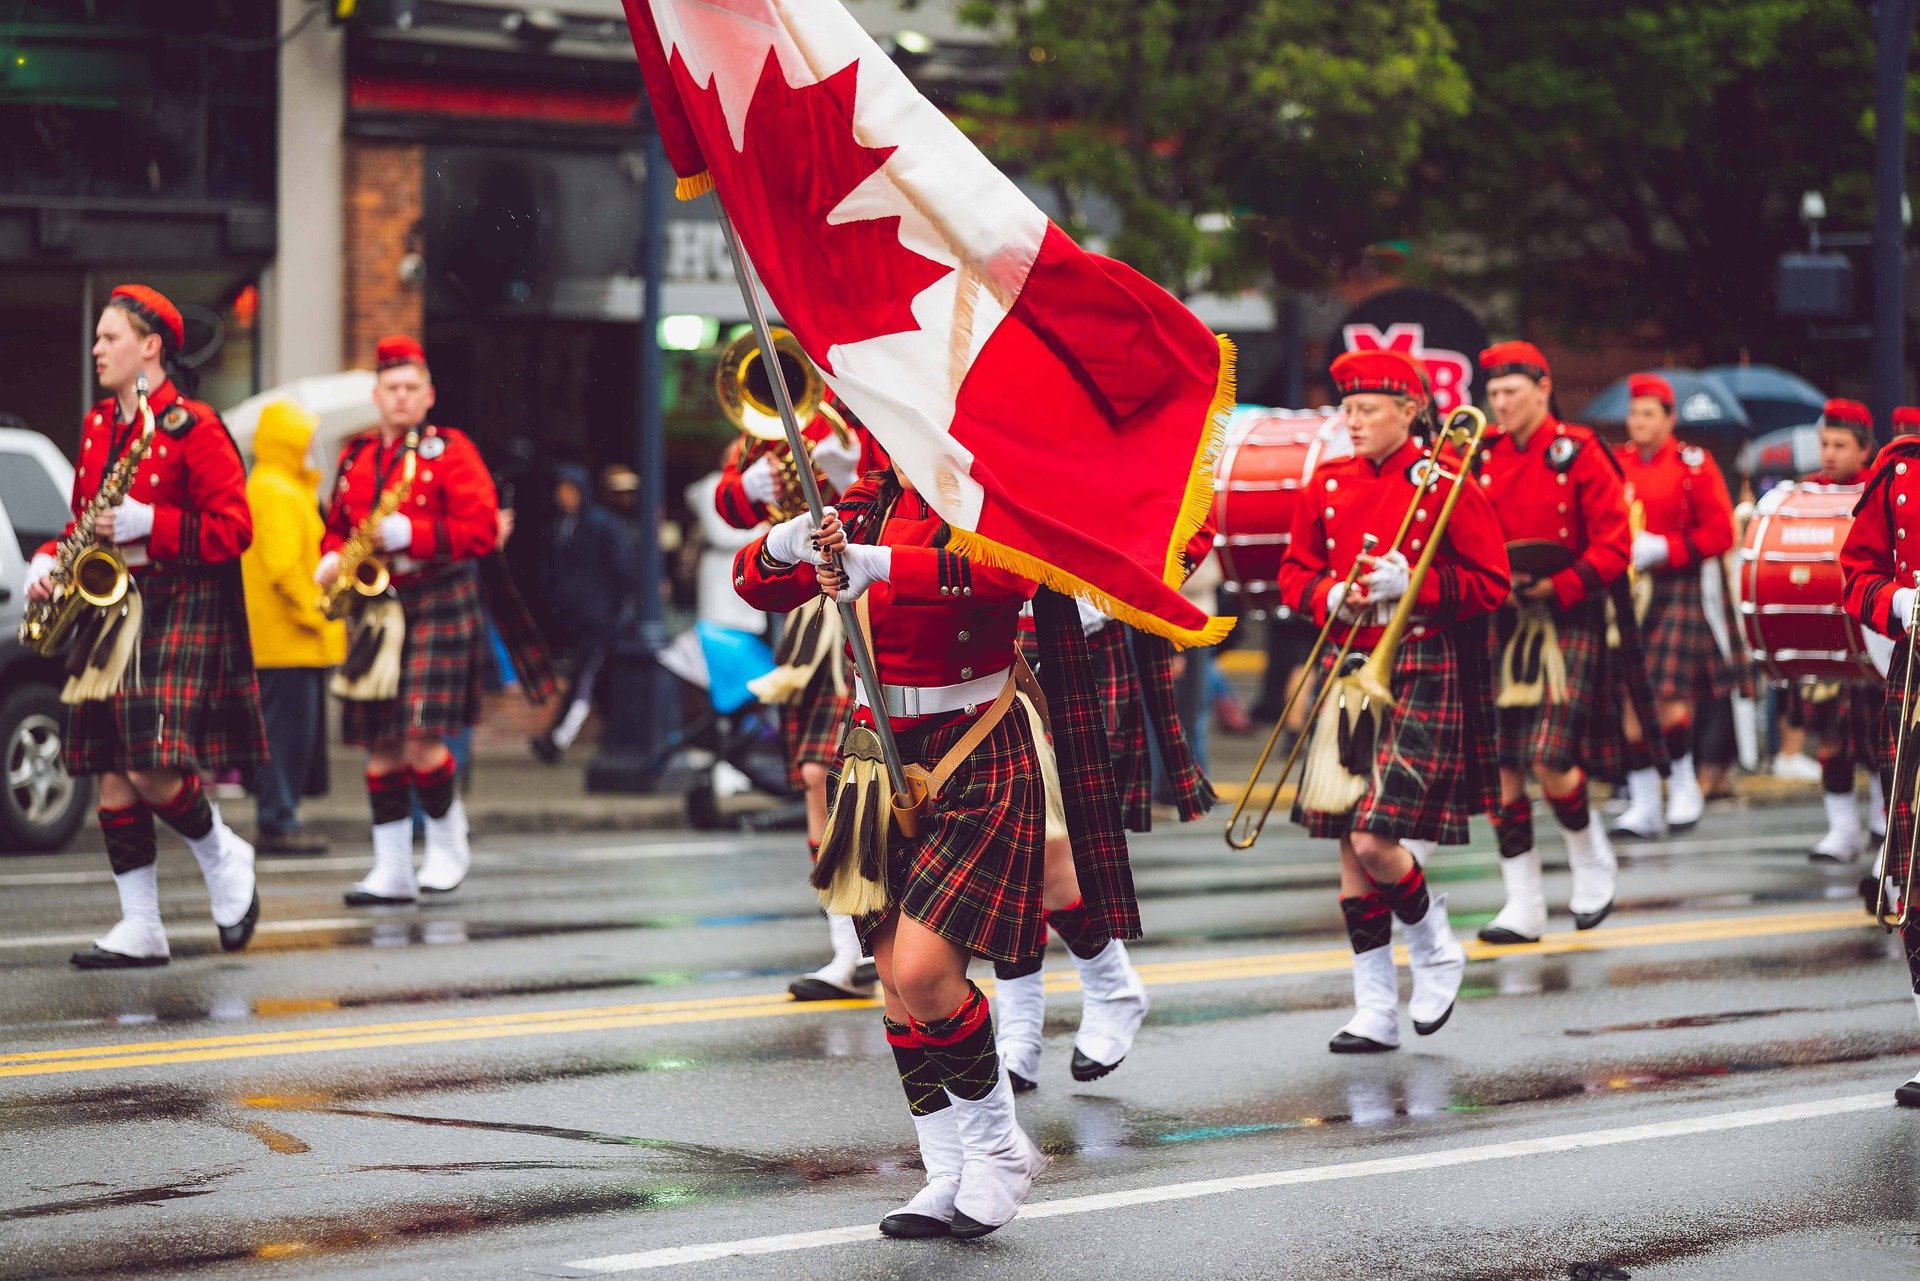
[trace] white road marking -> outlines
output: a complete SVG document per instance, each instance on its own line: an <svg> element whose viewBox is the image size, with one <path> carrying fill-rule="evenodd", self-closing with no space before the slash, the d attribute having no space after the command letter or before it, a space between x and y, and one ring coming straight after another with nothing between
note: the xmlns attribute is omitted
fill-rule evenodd
<svg viewBox="0 0 1920 1281"><path fill-rule="evenodd" d="M257 934L299 933L369 927L386 918L359 917L355 918L327 918L261 922L256 929ZM99 936L99 932L82 934L25 936L0 938L0 948L66 947L92 944ZM167 928L168 938L217 938L217 928L209 924Z"/></svg>
<svg viewBox="0 0 1920 1281"><path fill-rule="evenodd" d="M1376 1159L1171 1184L1028 1204L1018 1215L1023 1220L1051 1218L1256 1190L1432 1170L1525 1156L1571 1152L1635 1142L1734 1130L1891 1107L1885 1091L1630 1126ZM606 1274L649 1270L720 1259L775 1254L881 1239L877 1227L862 1225L714 1243L672 1247L565 1263L567 1271Z"/></svg>

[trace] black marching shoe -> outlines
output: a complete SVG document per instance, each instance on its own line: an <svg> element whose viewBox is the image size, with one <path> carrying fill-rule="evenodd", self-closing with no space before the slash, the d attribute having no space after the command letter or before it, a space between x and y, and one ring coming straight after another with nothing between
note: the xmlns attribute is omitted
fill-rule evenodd
<svg viewBox="0 0 1920 1281"><path fill-rule="evenodd" d="M342 893L345 906L411 905L418 901L417 897L401 897L385 896L354 888Z"/></svg>
<svg viewBox="0 0 1920 1281"><path fill-rule="evenodd" d="M1538 937L1529 937L1503 926L1495 926L1489 925L1480 929L1477 934L1478 939L1489 944L1501 946L1535 944L1540 941Z"/></svg>
<svg viewBox="0 0 1920 1281"><path fill-rule="evenodd" d="M1104 1064L1092 1059L1084 1054L1076 1047L1072 1056L1070 1068L1071 1074L1076 1081L1089 1082L1103 1078L1114 1070L1124 1062L1124 1058L1111 1064Z"/></svg>
<svg viewBox="0 0 1920 1281"><path fill-rule="evenodd" d="M1008 1069L1009 1080L1012 1090L1017 1094L1027 1093L1037 1089L1038 1082L1027 1078Z"/></svg>
<svg viewBox="0 0 1920 1281"><path fill-rule="evenodd" d="M169 962L169 956L141 957L111 951L92 945L71 955L70 962L76 968L87 970L150 968L165 967Z"/></svg>
<svg viewBox="0 0 1920 1281"><path fill-rule="evenodd" d="M884 1217L879 1224L879 1230L884 1236L894 1239L928 1239L953 1236L952 1225L932 1216L913 1213L897 1212Z"/></svg>
<svg viewBox="0 0 1920 1281"><path fill-rule="evenodd" d="M230 926L218 926L219 941L223 951L230 953L237 952L247 947L253 937L259 919L261 908L260 897L255 889L248 910L240 921Z"/></svg>
<svg viewBox="0 0 1920 1281"><path fill-rule="evenodd" d="M1614 900L1610 900L1603 907L1591 912L1574 912L1573 917L1576 929L1582 931L1590 930L1597 927L1609 917L1615 906ZM1486 938L1484 932L1481 937Z"/></svg>
<svg viewBox="0 0 1920 1281"><path fill-rule="evenodd" d="M1909 1108L1920 1108L1920 1074L1917 1074L1914 1078L1898 1087L1895 1092L1895 1098L1898 1106Z"/></svg>
<svg viewBox="0 0 1920 1281"><path fill-rule="evenodd" d="M1371 1054L1392 1052L1398 1047L1390 1045L1342 1030L1329 1043L1329 1050L1336 1054Z"/></svg>
<svg viewBox="0 0 1920 1281"><path fill-rule="evenodd" d="M532 755L543 763L550 766L557 765L562 759L563 752L546 733L529 739L528 746Z"/></svg>

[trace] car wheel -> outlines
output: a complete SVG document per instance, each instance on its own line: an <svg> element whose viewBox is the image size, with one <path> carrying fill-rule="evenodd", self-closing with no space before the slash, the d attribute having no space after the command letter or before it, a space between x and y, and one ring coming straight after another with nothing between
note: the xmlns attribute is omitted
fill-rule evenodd
<svg viewBox="0 0 1920 1281"><path fill-rule="evenodd" d="M92 800L92 781L68 775L62 757L66 721L65 710L52 686L34 682L8 693L0 702L0 852L55 851L67 846L84 821Z"/></svg>

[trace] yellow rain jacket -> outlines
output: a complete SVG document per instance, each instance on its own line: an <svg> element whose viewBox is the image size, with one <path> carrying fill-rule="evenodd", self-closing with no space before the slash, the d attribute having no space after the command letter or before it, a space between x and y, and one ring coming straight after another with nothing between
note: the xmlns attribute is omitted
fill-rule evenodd
<svg viewBox="0 0 1920 1281"><path fill-rule="evenodd" d="M345 656L344 624L327 620L318 607L320 591L313 581L323 529L317 490L321 478L306 457L319 420L299 404L284 399L271 402L261 413L254 440L255 465L247 481L247 496L253 516L253 541L241 560L256 666L263 668L323 668L337 665Z"/></svg>

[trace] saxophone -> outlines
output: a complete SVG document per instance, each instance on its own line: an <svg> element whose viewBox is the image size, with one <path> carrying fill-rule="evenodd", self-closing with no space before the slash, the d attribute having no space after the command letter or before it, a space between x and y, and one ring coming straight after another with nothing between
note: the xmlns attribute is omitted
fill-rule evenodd
<svg viewBox="0 0 1920 1281"><path fill-rule="evenodd" d="M119 506L132 484L136 470L148 452L155 429L155 419L148 400L149 380L143 375L137 379L136 392L141 431L130 443L126 453L109 471L92 501L75 519L71 532L56 546L56 563L47 580L53 594L45 601L28 601L19 629L19 640L41 657L58 655L85 606L109 608L122 602L131 586L129 571L122 554L109 544L102 544L94 532L96 517Z"/></svg>
<svg viewBox="0 0 1920 1281"><path fill-rule="evenodd" d="M356 527L341 547L338 574L322 591L319 606L327 619L338 620L347 613L354 596L373 598L386 594L390 583L390 572L384 558L377 553L379 524L387 517L396 513L409 494L416 470L419 434L416 428L408 432L405 441L401 475L397 483L382 494L370 512Z"/></svg>

